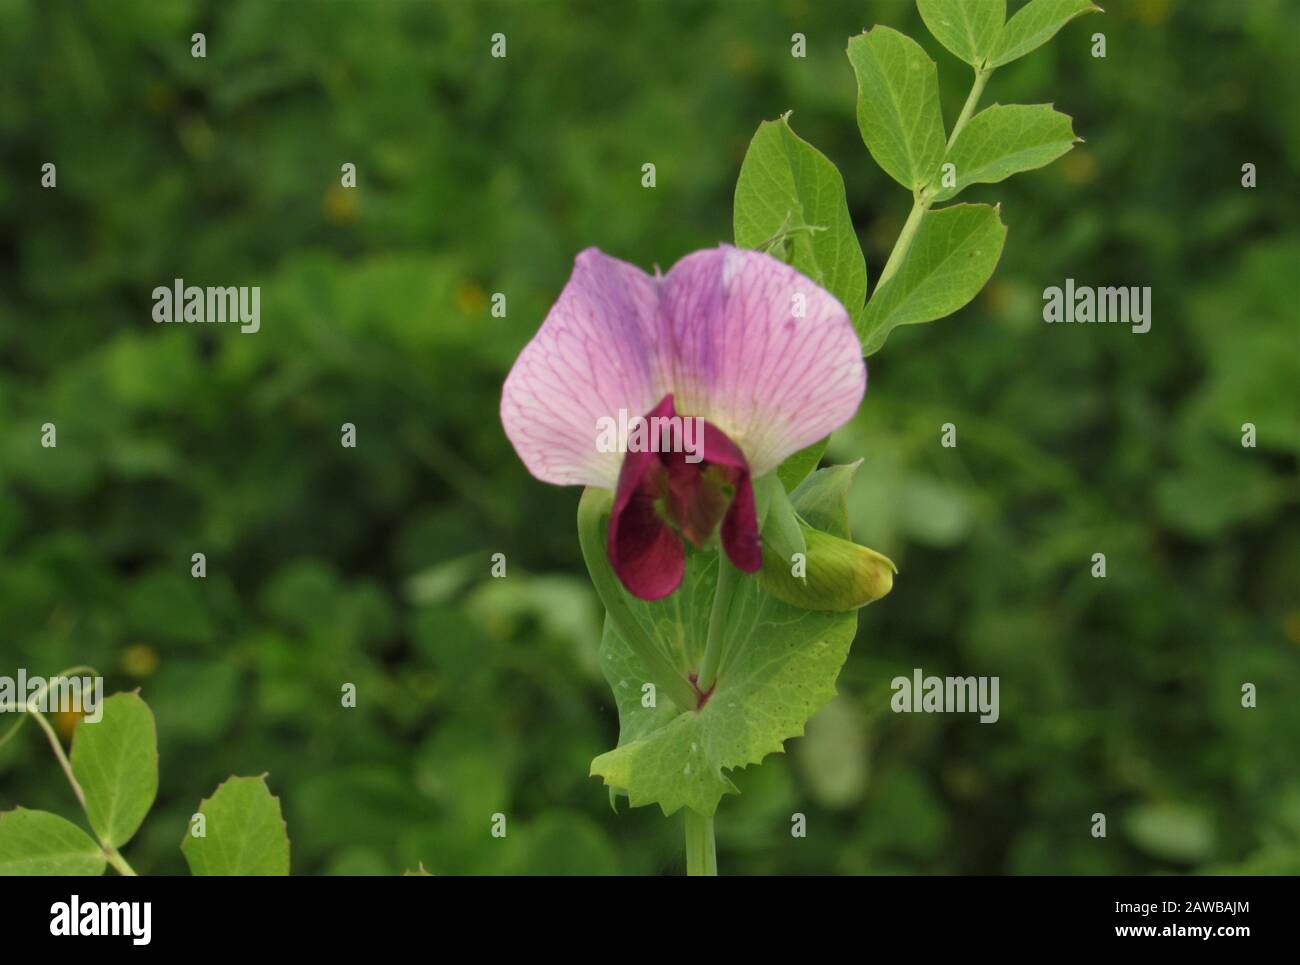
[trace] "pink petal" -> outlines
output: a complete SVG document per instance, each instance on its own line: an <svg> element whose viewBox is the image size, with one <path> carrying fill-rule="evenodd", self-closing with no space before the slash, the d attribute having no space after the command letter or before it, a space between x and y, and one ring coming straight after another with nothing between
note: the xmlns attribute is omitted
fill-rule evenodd
<svg viewBox="0 0 1300 965"><path fill-rule="evenodd" d="M667 355L662 360L680 414L702 417L722 430L743 452L754 478L767 473L790 455L828 435L854 415L866 389L866 371L859 342L847 312L838 301L805 276L769 255L724 245L683 257L661 281ZM803 295L803 317L795 317L796 294Z"/></svg>
<svg viewBox="0 0 1300 965"><path fill-rule="evenodd" d="M793 453L829 434L854 414L865 390L866 370L848 314L835 299L805 276L766 254L724 246L685 256L664 278L653 278L634 266L590 248L578 255L570 280L533 340L525 347L505 383L500 411L505 431L529 471L546 482L615 488L624 454L598 451L600 419L642 415L666 395L674 393L679 414L704 418L739 446L754 478L765 474ZM796 295L802 296L803 317L796 317Z"/></svg>
<svg viewBox="0 0 1300 965"><path fill-rule="evenodd" d="M500 413L507 437L531 473L543 481L561 485L591 485L614 490L624 454L597 451L600 417L617 419L621 408L631 417L647 413L667 392L655 367L661 352L657 281L637 267L590 248L578 254L571 277L535 337L523 350L505 382Z"/></svg>

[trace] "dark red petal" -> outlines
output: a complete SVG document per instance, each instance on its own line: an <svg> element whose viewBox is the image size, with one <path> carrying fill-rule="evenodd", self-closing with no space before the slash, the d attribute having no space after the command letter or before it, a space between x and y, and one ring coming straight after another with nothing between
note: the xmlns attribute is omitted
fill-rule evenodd
<svg viewBox="0 0 1300 965"><path fill-rule="evenodd" d="M685 552L681 540L660 516L655 506L665 471L656 452L627 452L621 468L607 534L607 553L614 571L629 592L641 599L649 601L661 599L676 590L684 576ZM668 395L650 415L672 415L672 397Z"/></svg>
<svg viewBox="0 0 1300 965"><path fill-rule="evenodd" d="M747 468L736 485L735 495L721 526L721 541L728 557L735 566L743 571L752 573L760 570L762 566L762 550L752 484Z"/></svg>
<svg viewBox="0 0 1300 965"><path fill-rule="evenodd" d="M721 522L720 538L725 552L733 564L745 572L757 572L762 566L762 553L750 469L742 451L718 428L704 421L697 461L691 463L684 452L626 452L619 477L608 531L608 556L616 573L630 593L644 600L658 600L674 592L684 576L685 549L681 538L664 519L656 505L663 498L665 510L686 538L701 547ZM673 395L667 395L644 419L669 418L676 416ZM730 487L732 495L728 506L723 486Z"/></svg>
<svg viewBox="0 0 1300 965"><path fill-rule="evenodd" d="M642 600L651 601L662 599L675 591L684 579L685 553L681 540L660 518L654 507L653 501L638 492L621 515L616 529L613 516L610 525L609 557L614 571L630 593Z"/></svg>
<svg viewBox="0 0 1300 965"><path fill-rule="evenodd" d="M716 531L726 512L732 497L726 488L733 490L747 466L744 456L722 431L709 423L701 421L701 431L695 441L698 448L695 453L671 452L660 454L667 471L666 510L685 538L698 548L704 546ZM688 457L698 457L693 463Z"/></svg>
<svg viewBox="0 0 1300 965"><path fill-rule="evenodd" d="M686 536L699 546L717 527L724 503L717 487L720 481L731 486L733 494L721 522L721 541L729 559L741 570L753 573L762 568L762 551L750 470L743 453L728 436L714 425L704 422L698 463L690 463L682 453L666 454L662 457L668 473L669 487L668 510Z"/></svg>
<svg viewBox="0 0 1300 965"><path fill-rule="evenodd" d="M724 469L710 467L704 463L692 465L677 454L669 454L663 457L667 471L667 490L665 494L665 512L674 521L683 537L698 548L704 546L712 537L727 509L729 497L724 488L732 483L731 473Z"/></svg>

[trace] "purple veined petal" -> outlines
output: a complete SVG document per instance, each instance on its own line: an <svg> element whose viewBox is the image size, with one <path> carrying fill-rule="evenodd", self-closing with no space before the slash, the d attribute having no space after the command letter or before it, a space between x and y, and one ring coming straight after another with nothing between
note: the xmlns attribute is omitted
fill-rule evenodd
<svg viewBox="0 0 1300 965"><path fill-rule="evenodd" d="M618 419L621 408L629 418L644 415L668 392L658 361L662 355L658 281L636 267L589 247L577 256L571 277L537 333L521 353L504 384L500 413L505 432L527 469L540 480L559 485L589 485L614 490L624 456L620 451L601 452L598 447L600 419Z"/></svg>
<svg viewBox="0 0 1300 965"><path fill-rule="evenodd" d="M743 452L755 479L776 467L790 455L828 435L854 415L866 389L866 371L858 338L846 310L836 299L805 276L769 255L725 245L684 256L660 282L668 358L663 359L679 413L702 417L722 430Z"/></svg>
<svg viewBox="0 0 1300 965"><path fill-rule="evenodd" d="M651 277L636 267L590 248L578 255L572 276L534 339L525 347L504 385L501 412L504 429L526 466L540 480L615 489L624 454L598 449L601 419L637 418L668 394L675 394L678 413L708 420L739 446L755 478L771 470L788 456L830 433L854 414L865 390L866 369L848 313L834 298L805 276L766 254L724 246L687 255L664 277Z"/></svg>

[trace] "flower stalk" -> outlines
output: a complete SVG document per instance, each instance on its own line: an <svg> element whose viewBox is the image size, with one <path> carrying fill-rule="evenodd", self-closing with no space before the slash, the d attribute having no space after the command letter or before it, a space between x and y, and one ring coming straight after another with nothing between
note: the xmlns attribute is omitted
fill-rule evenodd
<svg viewBox="0 0 1300 965"><path fill-rule="evenodd" d="M697 702L695 688L681 670L672 663L653 639L642 628L632 611L625 592L607 559L605 538L606 526L612 506L612 497L609 491L588 487L579 501L578 526L580 546L592 583L606 611L608 620L645 666L656 689L665 692L677 707L683 711L694 710Z"/></svg>
<svg viewBox="0 0 1300 965"><path fill-rule="evenodd" d="M718 876L713 817L703 816L688 808L684 808L685 835L688 876Z"/></svg>
<svg viewBox="0 0 1300 965"><path fill-rule="evenodd" d="M734 593L740 578L740 571L730 563L725 553L719 553L717 584L711 608L706 640L706 646L701 665L695 684L701 698L708 697L716 683L723 653L724 639Z"/></svg>

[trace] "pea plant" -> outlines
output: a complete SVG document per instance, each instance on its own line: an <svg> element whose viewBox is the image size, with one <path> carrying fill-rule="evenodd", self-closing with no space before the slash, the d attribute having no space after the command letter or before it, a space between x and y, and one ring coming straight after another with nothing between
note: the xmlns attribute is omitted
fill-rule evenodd
<svg viewBox="0 0 1300 965"><path fill-rule="evenodd" d="M653 274L591 248L581 253L556 303L507 376L500 405L503 428L525 466L543 482L584 487L576 512L580 548L605 613L601 665L614 694L621 725L617 746L595 758L590 771L608 786L611 801L683 814L688 874L717 874L713 819L723 797L737 791L730 774L780 751L830 699L858 628L857 610L889 593L897 572L889 558L852 540L845 500L858 463L819 468L828 436L857 413L868 385L865 358L880 350L895 327L938 320L969 304L993 274L1007 234L996 205L949 203L971 185L993 183L1052 162L1077 143L1070 118L1045 104L978 106L995 70L1037 49L1076 16L1099 10L1088 0L1030 0L1007 20L1004 0L917 0L923 21L942 46L974 71L969 96L949 129L941 116L936 65L913 39L882 25L849 40L847 54L857 81L857 123L875 164L912 194L911 211L870 293L866 264L846 202L844 178L828 158L793 132L788 114L759 125L743 161L735 193L734 244L698 251ZM154 715L138 693L121 693L102 702L102 719L77 725L69 756L36 702L23 709L43 730L90 830L54 813L20 808L0 815L0 873L99 875L107 868L134 875L123 850L146 819L157 795L159 763ZM232 777L200 804L180 836L180 850L195 875L288 874L290 845L281 809L263 777Z"/></svg>
<svg viewBox="0 0 1300 965"><path fill-rule="evenodd" d="M855 414L866 389L865 363L898 326L932 321L956 312L975 297L995 270L1007 233L996 205L947 203L972 184L993 183L1052 162L1077 143L1070 118L1045 104L977 107L994 72L1047 42L1072 18L1099 9L1087 0L1031 0L1007 20L1004 0L917 0L922 19L941 45L973 70L970 94L948 131L941 116L936 65L913 38L881 25L851 39L846 52L857 80L857 123L873 161L913 196L910 213L869 297L865 260L847 207L843 177L830 160L792 131L789 114L760 125L744 158L735 194L733 246L697 252L655 276L593 249L581 253L564 291L505 381L502 424L524 463L541 481L586 487L578 507L579 542L606 614L600 657L621 717L618 745L590 765L617 800L683 814L688 875L717 874L713 819L722 798L737 790L728 774L778 752L835 693L835 682L857 631L857 609L889 593L896 570L887 557L851 541L845 495L859 464L818 468L828 434Z"/></svg>
<svg viewBox="0 0 1300 965"><path fill-rule="evenodd" d="M69 760L55 730L40 708L39 694L29 700L2 742L12 739L29 716L41 727L92 832L56 813L19 807L0 815L0 875L99 876L111 865L121 876L137 874L121 851L140 829L154 802L158 787L159 761L154 713L137 693L118 693L101 702L96 720L81 719L74 732ZM180 840L180 848L193 876L288 875L290 843L278 799L271 794L264 777L231 777L199 804ZM62 677L87 668L79 668L56 675Z"/></svg>

